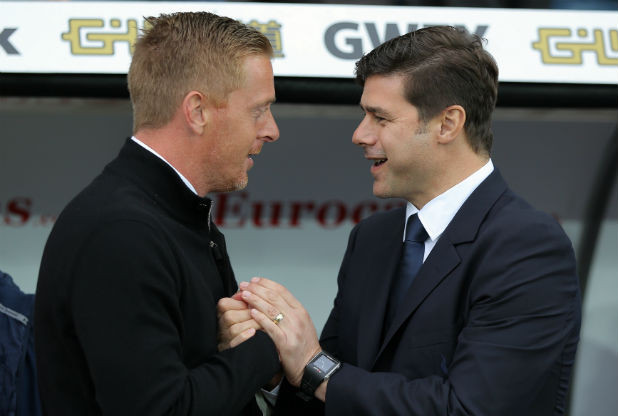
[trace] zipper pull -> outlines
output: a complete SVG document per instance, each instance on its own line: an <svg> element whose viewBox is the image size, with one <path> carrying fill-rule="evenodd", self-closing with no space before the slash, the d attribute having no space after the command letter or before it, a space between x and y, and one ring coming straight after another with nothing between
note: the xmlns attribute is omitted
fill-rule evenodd
<svg viewBox="0 0 618 416"><path fill-rule="evenodd" d="M210 241L209 244L215 258L215 260L219 261L223 259L223 256L219 247L214 241Z"/></svg>

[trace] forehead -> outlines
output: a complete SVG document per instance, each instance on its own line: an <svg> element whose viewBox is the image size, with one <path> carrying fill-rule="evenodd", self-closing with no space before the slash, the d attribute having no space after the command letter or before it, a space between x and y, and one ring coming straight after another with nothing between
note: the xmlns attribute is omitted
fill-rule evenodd
<svg viewBox="0 0 618 416"><path fill-rule="evenodd" d="M404 87L403 76L399 75L390 75L386 76L380 75L374 75L367 78L365 82L361 99L361 105L365 104L366 101L378 101L405 100L404 93Z"/></svg>
<svg viewBox="0 0 618 416"><path fill-rule="evenodd" d="M275 98L274 79L271 62L269 57L265 55L251 55L242 59L241 66L243 73L243 80L239 88L230 92L227 98L228 104L242 108L268 104L274 102Z"/></svg>
<svg viewBox="0 0 618 416"><path fill-rule="evenodd" d="M404 76L399 74L392 75L372 75L365 80L360 106L367 111L374 108L407 110L416 109L413 105L406 100L404 89Z"/></svg>
<svg viewBox="0 0 618 416"><path fill-rule="evenodd" d="M269 57L265 55L260 54L258 55L250 55L242 59L241 64L244 81L241 88L272 89L274 90L274 76L271 61Z"/></svg>

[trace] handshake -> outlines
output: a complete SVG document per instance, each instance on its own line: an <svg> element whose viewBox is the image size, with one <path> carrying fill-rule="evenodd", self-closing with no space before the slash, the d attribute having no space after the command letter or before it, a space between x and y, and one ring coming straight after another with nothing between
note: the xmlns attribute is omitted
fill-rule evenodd
<svg viewBox="0 0 618 416"><path fill-rule="evenodd" d="M265 278L253 277L250 282L240 282L239 291L230 298L222 298L218 303L219 337L219 351L234 347L252 337L256 330L262 330L270 336L277 348L285 377L292 386L301 387L306 365L322 351L319 343L315 327L308 313L303 306L284 286ZM316 397L325 401L326 382L322 383L320 378L320 387L313 385Z"/></svg>

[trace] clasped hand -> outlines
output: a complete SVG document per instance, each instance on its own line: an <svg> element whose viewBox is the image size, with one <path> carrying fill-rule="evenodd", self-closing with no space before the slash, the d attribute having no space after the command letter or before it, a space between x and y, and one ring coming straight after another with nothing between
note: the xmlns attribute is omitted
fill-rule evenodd
<svg viewBox="0 0 618 416"><path fill-rule="evenodd" d="M219 350L232 348L253 336L258 329L262 329L271 337L278 351L285 375L289 383L296 387L300 385L305 366L313 356L317 354L321 349L313 323L309 315L302 305L284 286L265 278L253 277L250 282L244 282L240 283L238 292L230 298L222 298L218 304L219 330ZM284 315L278 324L274 322L275 317L280 314Z"/></svg>

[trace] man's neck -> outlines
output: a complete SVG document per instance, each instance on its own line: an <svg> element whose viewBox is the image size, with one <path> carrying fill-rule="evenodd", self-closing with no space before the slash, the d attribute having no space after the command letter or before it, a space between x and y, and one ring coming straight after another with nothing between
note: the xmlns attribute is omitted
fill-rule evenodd
<svg viewBox="0 0 618 416"><path fill-rule="evenodd" d="M134 136L140 141L147 146L172 167L173 167L183 180L189 182L188 186L196 193L200 196L204 196L209 192L205 188L198 183L194 161L195 157L195 153L191 147L190 139L176 129L170 127L158 129L145 129L135 132Z"/></svg>
<svg viewBox="0 0 618 416"><path fill-rule="evenodd" d="M422 195L417 195L407 200L420 210L425 205L432 200L450 189L460 183L486 165L489 160L489 155L483 154L484 155L473 154L466 157L456 157L442 163L438 169L439 173L436 174L431 185L427 187L427 192Z"/></svg>

